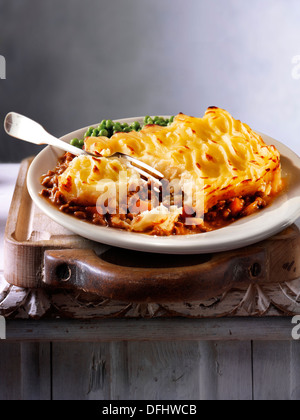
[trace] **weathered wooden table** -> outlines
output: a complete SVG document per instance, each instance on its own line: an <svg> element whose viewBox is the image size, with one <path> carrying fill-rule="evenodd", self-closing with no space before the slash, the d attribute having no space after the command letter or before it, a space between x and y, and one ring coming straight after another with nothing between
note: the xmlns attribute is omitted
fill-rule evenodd
<svg viewBox="0 0 300 420"><path fill-rule="evenodd" d="M6 340L0 340L0 399L77 399L146 400L263 399L300 399L300 342L292 339L292 316L300 313L300 283L298 279L280 283L274 282L265 287L257 285L245 288L241 287L217 297L197 302L181 304L126 303L101 300L71 290L54 292L42 289L28 289L7 284L2 275L0 282L0 313L6 317ZM0 186L1 208L0 219L2 236L18 170L17 165L1 165L0 170L4 178ZM289 264L285 269L287 273L293 270ZM0 269L4 270L2 256Z"/></svg>

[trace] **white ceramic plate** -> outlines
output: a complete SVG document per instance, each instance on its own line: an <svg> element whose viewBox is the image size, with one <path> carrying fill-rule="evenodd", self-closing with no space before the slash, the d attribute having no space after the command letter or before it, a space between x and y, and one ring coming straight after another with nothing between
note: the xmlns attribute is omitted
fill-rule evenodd
<svg viewBox="0 0 300 420"><path fill-rule="evenodd" d="M61 212L39 195L42 188L40 182L41 176L56 166L58 157L62 155L62 152L49 146L42 150L34 159L29 169L27 180L28 191L34 203L47 215L56 222L73 232L86 238L109 245L140 251L173 254L198 254L223 251L235 249L261 241L279 232L296 221L300 215L300 158L292 151L284 145L266 135L260 133L267 144L275 144L281 155L283 173L289 176L289 187L286 192L281 195L268 207L252 215L235 222L229 226L210 232L193 235L162 237L154 237L143 234L124 231L108 227L97 226ZM69 142L73 137L82 138L88 126L63 137L62 140ZM130 123L137 120L142 121L143 117L119 120L120 121Z"/></svg>

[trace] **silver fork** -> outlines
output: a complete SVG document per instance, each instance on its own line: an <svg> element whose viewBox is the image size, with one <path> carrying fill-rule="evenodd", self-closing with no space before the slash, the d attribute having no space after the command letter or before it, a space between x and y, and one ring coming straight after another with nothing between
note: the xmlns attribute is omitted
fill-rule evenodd
<svg viewBox="0 0 300 420"><path fill-rule="evenodd" d="M12 112L5 117L4 126L6 133L13 137L32 143L39 145L47 144L53 146L77 156L84 154L99 158L99 156L84 150L76 147L57 138L48 133L40 124L22 115ZM156 169L133 157L122 153L116 153L107 157L110 158L116 157L125 159L127 166L133 168L143 176L154 181L158 186L162 186L161 181L164 177L164 175Z"/></svg>

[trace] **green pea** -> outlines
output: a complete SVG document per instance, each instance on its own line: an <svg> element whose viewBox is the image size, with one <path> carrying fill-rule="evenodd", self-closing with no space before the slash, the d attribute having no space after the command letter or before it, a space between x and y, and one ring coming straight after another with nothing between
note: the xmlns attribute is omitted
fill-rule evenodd
<svg viewBox="0 0 300 420"><path fill-rule="evenodd" d="M132 130L131 129L128 125L128 127L123 128L123 132L128 133Z"/></svg>
<svg viewBox="0 0 300 420"><path fill-rule="evenodd" d="M107 130L106 129L102 129L99 133L100 136L108 137L109 134Z"/></svg>
<svg viewBox="0 0 300 420"><path fill-rule="evenodd" d="M107 120L106 123L106 129L110 130L111 129L112 129L114 124L112 120Z"/></svg>
<svg viewBox="0 0 300 420"><path fill-rule="evenodd" d="M154 122L152 118L150 117L149 117L146 124L153 124Z"/></svg>
<svg viewBox="0 0 300 420"><path fill-rule="evenodd" d="M94 127L93 129L92 127L88 129L84 135L84 137L90 137L94 129Z"/></svg>
<svg viewBox="0 0 300 420"><path fill-rule="evenodd" d="M115 122L114 129L114 130L118 131L122 131L122 126L118 121L116 124Z"/></svg>
<svg viewBox="0 0 300 420"><path fill-rule="evenodd" d="M122 126L123 129L129 127L128 123L123 123Z"/></svg>
<svg viewBox="0 0 300 420"><path fill-rule="evenodd" d="M147 116L144 117L144 123L146 124L148 120L148 119L151 117L147 115Z"/></svg>
<svg viewBox="0 0 300 420"><path fill-rule="evenodd" d="M84 145L84 140L82 139L80 140L79 141L79 146L82 148Z"/></svg>
<svg viewBox="0 0 300 420"><path fill-rule="evenodd" d="M102 120L99 126L100 131L102 129L106 129L106 122L107 124L106 120Z"/></svg>
<svg viewBox="0 0 300 420"><path fill-rule="evenodd" d="M98 129L94 129L92 133L93 138L94 137L97 137L99 134L99 130Z"/></svg>
<svg viewBox="0 0 300 420"><path fill-rule="evenodd" d="M75 138L71 140L70 143L72 146L79 147L79 139L77 138Z"/></svg>
<svg viewBox="0 0 300 420"><path fill-rule="evenodd" d="M138 131L140 128L140 123L137 121L136 121L131 124L131 128L136 131Z"/></svg>

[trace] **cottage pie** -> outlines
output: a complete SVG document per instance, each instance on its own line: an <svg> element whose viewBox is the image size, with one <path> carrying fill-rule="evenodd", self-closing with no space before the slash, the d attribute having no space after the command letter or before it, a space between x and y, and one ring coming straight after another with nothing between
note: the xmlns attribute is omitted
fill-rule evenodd
<svg viewBox="0 0 300 420"><path fill-rule="evenodd" d="M117 131L109 137L90 130L82 141L83 147L99 157L84 155L76 157L67 153L60 159L56 168L42 177L43 190L41 194L65 212L95 224L155 235L167 236L206 232L223 227L242 217L247 216L266 206L282 189L280 154L274 146L265 144L262 138L247 125L235 119L225 110L210 106L202 118L191 117L181 113L165 124L157 124L153 121L135 129L126 126L126 130ZM108 157L116 152L121 152L135 157L157 169L164 175L163 186L158 189L154 183L141 178L134 168L128 168L126 162L121 159Z"/></svg>

